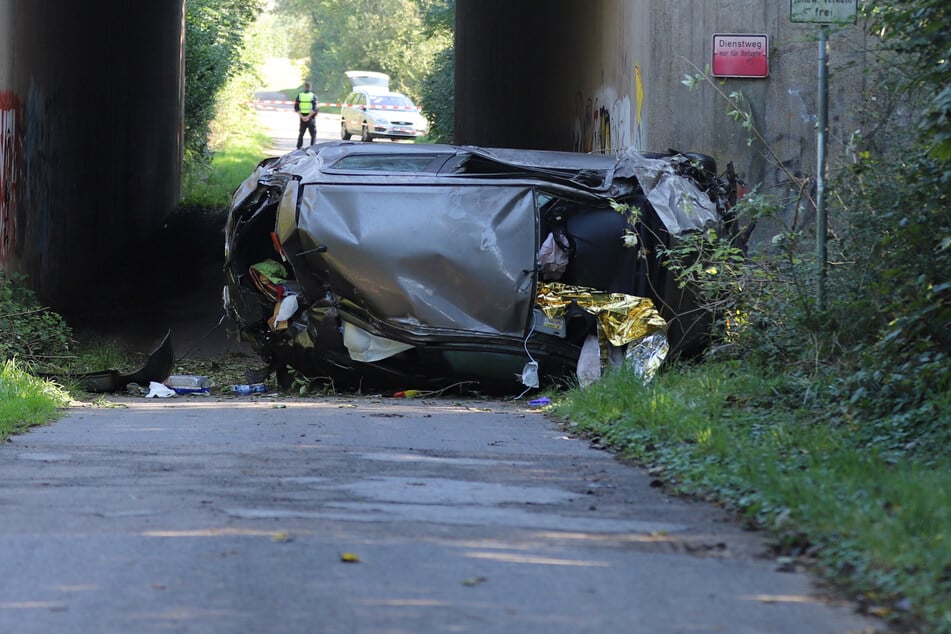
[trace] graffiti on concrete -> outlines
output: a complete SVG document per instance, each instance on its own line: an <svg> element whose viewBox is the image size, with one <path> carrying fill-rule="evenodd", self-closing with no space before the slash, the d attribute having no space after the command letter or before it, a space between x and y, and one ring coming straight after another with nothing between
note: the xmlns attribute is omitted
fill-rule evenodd
<svg viewBox="0 0 951 634"><path fill-rule="evenodd" d="M606 91L602 88L600 96L584 97L581 92L576 93L573 141L573 150L583 152L603 152L631 147L631 130L629 125L631 112L630 100L627 95L619 98L603 97Z"/></svg>
<svg viewBox="0 0 951 634"><path fill-rule="evenodd" d="M15 225L17 204L17 167L18 147L17 124L18 102L14 93L7 91L0 91L0 264L7 264L15 245L16 227Z"/></svg>
<svg viewBox="0 0 951 634"><path fill-rule="evenodd" d="M575 114L572 150L582 152L604 152L632 147L641 149L643 139L642 130L643 126L642 111L644 96L639 67L635 67L635 80L636 100L634 112L635 119L632 127L632 110L631 99L629 95L618 96L612 87L602 86L595 95L585 96L580 90L575 94Z"/></svg>
<svg viewBox="0 0 951 634"><path fill-rule="evenodd" d="M590 124L594 118L592 115L592 101L590 97L586 100L580 91L576 93L575 102L575 115L573 145L572 150L580 152L589 152L593 146L592 139L593 134L590 128Z"/></svg>

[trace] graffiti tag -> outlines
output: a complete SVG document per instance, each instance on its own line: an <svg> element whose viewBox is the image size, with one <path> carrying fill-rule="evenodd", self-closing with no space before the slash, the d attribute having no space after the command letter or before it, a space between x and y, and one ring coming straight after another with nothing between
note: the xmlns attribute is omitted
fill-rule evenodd
<svg viewBox="0 0 951 634"><path fill-rule="evenodd" d="M6 91L0 91L0 264L6 264L15 247L15 225L17 201L17 160L18 148L17 123L18 101L13 93Z"/></svg>

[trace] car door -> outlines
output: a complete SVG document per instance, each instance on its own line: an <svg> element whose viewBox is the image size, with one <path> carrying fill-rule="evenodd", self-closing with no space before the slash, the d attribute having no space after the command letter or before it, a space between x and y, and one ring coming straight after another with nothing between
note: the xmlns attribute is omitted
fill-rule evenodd
<svg viewBox="0 0 951 634"><path fill-rule="evenodd" d="M356 135L362 133L363 124L366 119L367 99L367 95L362 92L358 92L356 95L352 112L353 119L352 121L353 131Z"/></svg>
<svg viewBox="0 0 951 634"><path fill-rule="evenodd" d="M353 99L355 98L355 93L350 93L344 100L341 109L341 119L344 129L348 132L352 132L351 125L351 117L350 112L352 108Z"/></svg>
<svg viewBox="0 0 951 634"><path fill-rule="evenodd" d="M450 186L416 183L411 177L403 183L360 175L357 182L303 184L298 204L297 232L321 248L293 248L288 256L295 271L322 271L341 302L340 311L348 315L348 304L364 309L377 320L376 327L392 338L430 336L461 339L489 336L522 339L535 299L534 275L537 246L534 187L526 184L454 183ZM308 290L308 278L300 276L306 290L316 295L326 291L320 285Z"/></svg>

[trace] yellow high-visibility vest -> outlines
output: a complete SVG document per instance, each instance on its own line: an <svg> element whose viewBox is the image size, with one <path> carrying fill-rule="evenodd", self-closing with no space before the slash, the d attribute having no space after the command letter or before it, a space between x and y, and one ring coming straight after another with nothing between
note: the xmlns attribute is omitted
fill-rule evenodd
<svg viewBox="0 0 951 634"><path fill-rule="evenodd" d="M302 92L298 94L299 112L304 115L310 114L310 113L314 108L316 97L315 93L311 92Z"/></svg>

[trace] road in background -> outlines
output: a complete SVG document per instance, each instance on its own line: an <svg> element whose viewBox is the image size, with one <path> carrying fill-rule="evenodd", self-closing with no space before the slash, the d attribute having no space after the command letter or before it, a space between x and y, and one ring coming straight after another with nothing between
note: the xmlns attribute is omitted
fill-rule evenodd
<svg viewBox="0 0 951 634"><path fill-rule="evenodd" d="M251 105L256 111L262 131L272 139L272 146L265 151L268 156L279 156L296 149L299 120L297 113L293 109L293 102L288 100L284 93L278 92L258 91ZM328 106L318 107L317 127L317 142L340 139L340 124L339 105L334 109L334 113L326 112ZM305 133L304 142L305 146L310 143L309 135Z"/></svg>

